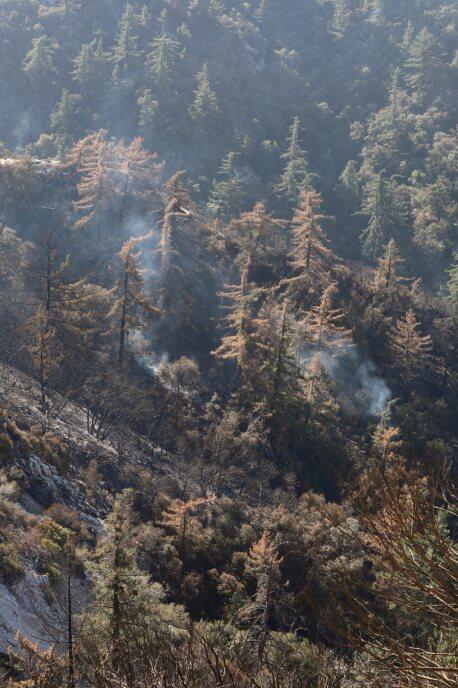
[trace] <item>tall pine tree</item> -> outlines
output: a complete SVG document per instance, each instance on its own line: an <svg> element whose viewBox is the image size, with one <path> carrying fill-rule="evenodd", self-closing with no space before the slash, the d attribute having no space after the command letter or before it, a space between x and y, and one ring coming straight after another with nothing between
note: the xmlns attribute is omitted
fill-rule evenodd
<svg viewBox="0 0 458 688"><path fill-rule="evenodd" d="M285 162L284 170L280 178L279 182L275 185L274 189L280 197L284 198L288 208L294 207L299 202L300 194L302 190L311 188L312 180L312 176L309 169L306 157L306 152L301 148L300 121L298 117L295 117L289 131L289 136L287 139L288 147L282 158Z"/></svg>

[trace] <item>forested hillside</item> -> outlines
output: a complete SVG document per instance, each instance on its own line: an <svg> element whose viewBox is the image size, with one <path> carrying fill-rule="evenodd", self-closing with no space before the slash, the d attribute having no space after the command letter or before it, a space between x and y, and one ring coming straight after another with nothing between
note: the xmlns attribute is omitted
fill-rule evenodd
<svg viewBox="0 0 458 688"><path fill-rule="evenodd" d="M458 234L457 229L457 6L444 0L35 0L0 0L0 683L12 688L431 688L456 686L457 578L455 468L457 417Z"/></svg>

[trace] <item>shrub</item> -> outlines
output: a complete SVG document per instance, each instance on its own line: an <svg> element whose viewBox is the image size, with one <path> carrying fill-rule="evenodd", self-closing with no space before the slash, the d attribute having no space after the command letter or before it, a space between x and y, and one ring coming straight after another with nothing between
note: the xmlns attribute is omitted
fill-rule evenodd
<svg viewBox="0 0 458 688"><path fill-rule="evenodd" d="M0 432L0 460L5 462L13 460L14 453L13 455L14 446L13 441L6 431L6 427L4 431Z"/></svg>
<svg viewBox="0 0 458 688"><path fill-rule="evenodd" d="M24 572L22 563L15 543L9 541L0 542L0 581L7 585L17 582L22 576Z"/></svg>
<svg viewBox="0 0 458 688"><path fill-rule="evenodd" d="M43 512L43 516L47 517L67 530L75 533L78 541L88 541L91 537L86 525L81 520L77 512L68 508L64 505L57 502L53 504Z"/></svg>
<svg viewBox="0 0 458 688"><path fill-rule="evenodd" d="M47 573L51 582L57 579L61 574L60 566L65 545L71 533L69 529L60 525L48 517L45 517L37 526L40 547L42 556L40 564L44 573Z"/></svg>

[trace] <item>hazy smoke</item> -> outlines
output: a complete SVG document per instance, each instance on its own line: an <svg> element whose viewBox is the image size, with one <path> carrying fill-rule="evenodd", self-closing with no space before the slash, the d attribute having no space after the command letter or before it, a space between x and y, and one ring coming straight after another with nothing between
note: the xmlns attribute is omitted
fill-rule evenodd
<svg viewBox="0 0 458 688"><path fill-rule="evenodd" d="M132 215L126 224L126 240L131 239L137 239L141 237L148 237L145 241L139 242L138 249L141 254L140 261L143 271L143 277L147 287L150 287L152 282L159 275L159 257L156 250L160 239L160 232L156 222L152 219L149 221L136 215Z"/></svg>
<svg viewBox="0 0 458 688"><path fill-rule="evenodd" d="M157 375L159 370L162 365L168 362L168 355L165 353L159 355L149 350L150 343L143 333L140 329L135 329L130 332L129 337L129 349L133 354L137 363L147 372L151 375Z"/></svg>
<svg viewBox="0 0 458 688"><path fill-rule="evenodd" d="M385 381L377 373L377 369L373 361L361 357L356 346L348 346L334 351L328 350L323 350L319 352L321 362L329 376L335 384L339 395L339 400L343 408L353 408L365 415L374 416L382 415L392 394ZM313 352L305 351L301 359L305 363L309 362Z"/></svg>
<svg viewBox="0 0 458 688"><path fill-rule="evenodd" d="M382 16L382 10L380 7L377 7L373 8L368 19L369 22L375 24L379 24L381 20Z"/></svg>
<svg viewBox="0 0 458 688"><path fill-rule="evenodd" d="M21 149L23 148L25 144L29 142L32 134L33 128L33 119L30 114L27 112L21 116L13 131L13 135L15 143L16 148Z"/></svg>
<svg viewBox="0 0 458 688"><path fill-rule="evenodd" d="M371 361L367 360L358 367L357 374L357 379L363 390L368 401L368 414L375 416L382 415L389 400L391 399L392 393L383 379L377 376L377 372L375 364Z"/></svg>

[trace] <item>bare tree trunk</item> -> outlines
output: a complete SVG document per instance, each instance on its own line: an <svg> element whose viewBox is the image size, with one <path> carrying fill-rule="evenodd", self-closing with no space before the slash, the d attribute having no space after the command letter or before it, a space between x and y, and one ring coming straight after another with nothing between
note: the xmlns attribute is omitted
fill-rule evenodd
<svg viewBox="0 0 458 688"><path fill-rule="evenodd" d="M68 618L68 688L75 688L74 656L73 635L73 617L72 600L71 577L71 569L69 568L67 584Z"/></svg>
<svg viewBox="0 0 458 688"><path fill-rule="evenodd" d="M44 329L40 328L40 358L39 377L41 397L41 408L43 415L46 415L47 408L47 404L46 393L47 385L45 369L45 360L44 341L44 337L43 330Z"/></svg>
<svg viewBox="0 0 458 688"><path fill-rule="evenodd" d="M118 358L119 368L122 369L124 365L125 353L126 330L127 318L127 300L128 296L129 280L128 261L126 261L124 281L124 294L123 298L120 328L119 349L119 353Z"/></svg>
<svg viewBox="0 0 458 688"><path fill-rule="evenodd" d="M115 547L114 568L113 597L112 613L113 615L112 638L113 663L115 668L118 668L120 664L120 658L121 618L121 602L120 598L121 592L121 585L119 575L121 564L121 555L119 538L119 534L117 532L116 537Z"/></svg>

